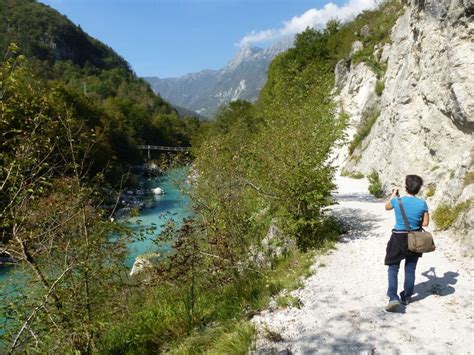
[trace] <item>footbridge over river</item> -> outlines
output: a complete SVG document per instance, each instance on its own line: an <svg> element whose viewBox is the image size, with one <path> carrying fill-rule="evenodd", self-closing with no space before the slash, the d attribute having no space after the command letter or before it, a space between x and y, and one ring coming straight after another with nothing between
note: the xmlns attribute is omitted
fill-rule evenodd
<svg viewBox="0 0 474 355"><path fill-rule="evenodd" d="M148 159L150 159L151 158L150 153L151 150L155 150L173 152L185 152L189 151L191 147L177 147L165 146L145 145L139 145L136 147L140 150L146 150Z"/></svg>

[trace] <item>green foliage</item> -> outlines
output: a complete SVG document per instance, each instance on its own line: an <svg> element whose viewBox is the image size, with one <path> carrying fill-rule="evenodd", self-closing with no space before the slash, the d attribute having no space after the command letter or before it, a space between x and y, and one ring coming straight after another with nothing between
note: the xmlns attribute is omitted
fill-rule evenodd
<svg viewBox="0 0 474 355"><path fill-rule="evenodd" d="M351 43L356 39L361 41L363 45L363 49L355 54L353 58L353 63L365 62L374 72L380 80L386 71L386 64L380 62L375 53L377 46L379 51L384 45L389 42L391 30L403 10L402 2L395 0L384 2L378 9L370 11L365 11L361 14L357 16L355 20L348 23L345 35L352 39ZM368 33L364 35L362 29L365 25L368 29ZM346 57L350 53L346 50Z"/></svg>
<svg viewBox="0 0 474 355"><path fill-rule="evenodd" d="M107 46L90 36L52 8L32 0L7 0L0 3L0 54L4 55L11 43L17 43L19 52L29 59L29 71L36 73L36 78L46 81L77 109L76 116L99 134L101 149L98 149L97 169L111 163L120 166L126 163L137 163L142 160L136 144L177 145L189 146L192 135L197 131L199 124L197 119L180 119L176 111L160 97L154 94L148 84L133 73L127 62Z"/></svg>
<svg viewBox="0 0 474 355"><path fill-rule="evenodd" d="M66 352L75 350L89 354L95 350L95 341L102 328L104 320L110 318L121 303L119 295L124 292L122 278L124 272L123 259L127 251L126 244L130 237L129 230L108 221L104 211L98 208L102 199L101 188L104 184L103 173L90 174L97 136L86 127L79 114L85 107L68 97L60 87L50 87L34 77L24 56L8 57L0 68L0 127L2 134L0 157L0 179L2 183L0 191L0 208L2 216L0 228L0 249L8 251L21 264L11 272L16 277L0 287L0 314L8 319L0 334L0 349L9 348L10 352L37 352L42 349L52 352ZM32 332L41 342L30 341ZM113 244L109 237L113 233L115 237ZM9 50L15 52L15 46L11 46Z"/></svg>
<svg viewBox="0 0 474 355"><path fill-rule="evenodd" d="M27 57L50 62L68 60L82 67L86 67L91 72L98 69L106 69L121 68L129 70L129 66L124 59L120 57L110 48L86 34L80 27L73 24L64 16L47 6L32 0L3 0L0 5L0 53L5 53L10 43L17 43Z"/></svg>
<svg viewBox="0 0 474 355"><path fill-rule="evenodd" d="M389 42L391 29L402 12L403 7L400 1L392 0L383 2L377 9L364 11L351 21L341 24L335 21L330 21L327 25L325 32L330 35L327 42L328 50L332 65L334 65L341 59L349 57L350 52L353 42L357 40L361 41L363 45L363 49L356 54L353 59L354 63L361 62L366 62L375 72L381 78L386 68L374 57L374 50L376 45L380 47ZM364 26L368 26L368 35L364 36L362 29Z"/></svg>
<svg viewBox="0 0 474 355"><path fill-rule="evenodd" d="M437 209L433 212L433 219L439 229L444 230L449 229L462 213L474 205L474 200L470 200L465 202L454 205L443 204L439 205Z"/></svg>
<svg viewBox="0 0 474 355"><path fill-rule="evenodd" d="M32 64L17 65L10 59L2 68L0 84L2 123L6 139L2 146L2 179L7 180L7 189L2 190L2 208L9 207L7 201L15 201L2 230L2 242L30 263L31 294L26 295L25 302L14 307L3 305L3 311L17 321L2 339L10 342L27 316L46 297L48 301L27 328L45 339L37 344L25 333L14 350L26 352L143 353L242 353L249 349L255 330L248 320L284 289L290 290L302 286L302 277L309 275L315 254L311 248L329 249L342 231L339 223L326 214L327 207L334 203L332 197L334 168L328 163L333 144L342 137L346 119L337 113L331 96L334 63L348 55L352 41L363 40L364 49L354 60L368 62L381 78L385 66L367 54L384 41L399 12L393 3L384 4L379 10L366 12L344 25L332 20L324 31L309 29L296 37L294 48L276 57L270 67L268 80L256 105L239 100L220 110L214 122L206 123L196 136L200 123L194 119L180 119L176 112L130 71L127 64L111 50L90 37L48 7L28 0L10 1L0 3L0 33L7 33L10 23L16 31L0 38L0 48L15 39ZM98 167L114 162L111 167L116 172L122 163L140 160L135 146L139 143L188 145L192 139L198 178L191 191L196 220L186 222L178 229L170 223L156 242L173 241L173 251L151 269L143 280L130 284L120 263L126 250L124 243L130 232L107 222L95 205L102 198L91 182L104 183ZM260 248L263 243L273 248L282 241L263 240L272 224L278 226L289 246L278 256ZM12 236L19 224L21 235L17 235L32 251L33 259L28 259ZM358 145L368 133L377 117L373 114L360 129ZM374 172L369 178L374 195L382 190L378 175ZM362 38L359 31L366 24L370 25L369 35ZM60 274L68 260L74 262L62 279ZM82 48L72 48L66 38L73 38ZM116 232L118 242L110 243L111 232ZM279 303L294 303L291 298Z"/></svg>
<svg viewBox="0 0 474 355"><path fill-rule="evenodd" d="M436 192L436 185L432 184L433 185L429 185L426 190L426 197L428 198L434 196Z"/></svg>
<svg viewBox="0 0 474 355"><path fill-rule="evenodd" d="M123 321L112 326L101 343L101 353L120 353L145 354L161 352L178 353L245 353L250 346L255 331L249 320L255 313L265 308L272 297L284 289L291 290L301 286L301 277L309 275L309 268L314 261L314 252L304 253L296 251L293 255L285 257L276 264L274 269L248 270L231 282L224 284L209 284L204 273L200 274L195 281L198 286L193 324L188 323L189 310L187 301L189 297L188 289L181 284L169 283L156 285L153 289L136 295L131 300L132 304L128 313L123 315Z"/></svg>
<svg viewBox="0 0 474 355"><path fill-rule="evenodd" d="M369 186L369 192L374 196L378 198L379 198L383 197L384 193L382 183L380 180L378 173L374 169L369 176L368 174Z"/></svg>
<svg viewBox="0 0 474 355"><path fill-rule="evenodd" d="M358 147L369 134L373 126L377 120L380 114L380 111L376 111L368 115L368 117L363 120L358 127L353 139L349 145L348 149L350 154L352 155L357 147Z"/></svg>
<svg viewBox="0 0 474 355"><path fill-rule="evenodd" d="M385 87L384 82L383 80L377 80L375 88L375 93L376 91L377 96L381 96Z"/></svg>

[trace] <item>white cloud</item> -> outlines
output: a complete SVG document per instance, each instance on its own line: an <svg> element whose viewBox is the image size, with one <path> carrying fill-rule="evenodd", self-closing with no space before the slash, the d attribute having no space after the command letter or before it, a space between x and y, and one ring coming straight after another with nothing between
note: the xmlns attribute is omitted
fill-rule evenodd
<svg viewBox="0 0 474 355"><path fill-rule="evenodd" d="M239 41L239 45L242 45L275 40L286 36L295 34L303 31L308 27L323 28L330 19L337 19L344 21L356 15L364 10L374 7L378 0L350 0L343 5L339 6L331 2L326 4L323 8L319 9L313 8L308 10L299 16L296 16L287 21L283 21L283 26L275 29L268 29L260 31L253 31L249 34L245 36Z"/></svg>

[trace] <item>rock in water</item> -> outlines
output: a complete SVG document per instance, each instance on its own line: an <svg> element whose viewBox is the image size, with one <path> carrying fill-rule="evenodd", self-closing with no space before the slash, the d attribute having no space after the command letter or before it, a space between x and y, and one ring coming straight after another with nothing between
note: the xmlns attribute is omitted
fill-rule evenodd
<svg viewBox="0 0 474 355"><path fill-rule="evenodd" d="M159 187L155 187L157 188L152 189L153 194L157 195L161 195L165 194L164 190Z"/></svg>
<svg viewBox="0 0 474 355"><path fill-rule="evenodd" d="M154 263L158 260L161 255L158 253L153 253L151 254L141 255L136 258L129 275L131 276L135 276L142 273L147 270L148 270L152 268Z"/></svg>

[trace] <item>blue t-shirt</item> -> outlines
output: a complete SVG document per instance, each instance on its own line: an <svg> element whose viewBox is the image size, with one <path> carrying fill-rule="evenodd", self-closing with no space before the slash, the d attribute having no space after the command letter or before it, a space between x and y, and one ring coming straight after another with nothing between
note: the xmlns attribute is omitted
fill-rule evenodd
<svg viewBox="0 0 474 355"><path fill-rule="evenodd" d="M403 196L401 198L404 209L407 216L407 219L411 230L416 230L422 227L421 225L423 214L428 211L428 207L426 201L413 196ZM390 201L394 209L396 222L394 228L394 229L399 230L407 230L400 210L399 203L396 197Z"/></svg>

